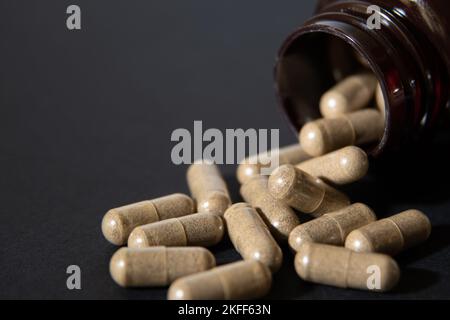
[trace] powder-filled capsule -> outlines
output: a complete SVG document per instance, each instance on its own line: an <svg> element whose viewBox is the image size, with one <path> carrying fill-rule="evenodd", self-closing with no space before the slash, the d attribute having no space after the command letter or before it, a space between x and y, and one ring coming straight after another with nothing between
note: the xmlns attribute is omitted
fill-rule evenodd
<svg viewBox="0 0 450 320"><path fill-rule="evenodd" d="M330 245L312 243L308 242L303 244L300 248L295 258L295 268L298 274L303 280L321 284L329 285L344 288L351 288L365 290L381 291L381 292L390 290L397 284L400 276L400 271L396 262L388 255L373 253L360 253L349 250L343 247L339 247Z"/></svg>
<svg viewBox="0 0 450 320"><path fill-rule="evenodd" d="M271 175L268 181L268 188L271 195L275 198L302 212L318 217L326 213L340 209L349 205L350 201L346 195L326 184L319 179L308 174L292 165L283 165L276 169Z"/></svg>
<svg viewBox="0 0 450 320"><path fill-rule="evenodd" d="M131 233L128 240L128 246L132 248L140 248L152 246L211 246L216 244L222 239L224 232L224 226L222 217L208 213L198 213L182 217L170 219L141 226L134 229Z"/></svg>
<svg viewBox="0 0 450 320"><path fill-rule="evenodd" d="M109 210L105 215L102 221L102 230L103 234L107 240L116 245L121 245L126 244L129 235L134 228L138 226L154 222L186 215L190 214L194 212L194 202L189 196L179 193L173 194L151 200L142 201Z"/></svg>
<svg viewBox="0 0 450 320"><path fill-rule="evenodd" d="M292 249L297 251L303 243L310 242L334 245L343 246L346 238L349 233L354 230L370 223L376 220L376 217L373 211L367 206L361 203L356 203L339 210L325 214L318 218L297 226L291 233L289 237L289 244Z"/></svg>
<svg viewBox="0 0 450 320"><path fill-rule="evenodd" d="M170 286L168 293L168 300L230 300L255 299L263 297L269 292L272 282L272 278L270 270L262 263L255 260L246 260L225 265L203 272L184 277L177 280Z"/></svg>
<svg viewBox="0 0 450 320"><path fill-rule="evenodd" d="M323 119L319 119L305 124L300 131L299 138L300 143L304 150L312 156L319 156L349 145L360 145L377 141L382 137L384 126L384 121L379 111L371 108L362 110L342 115L335 118Z"/></svg>
<svg viewBox="0 0 450 320"><path fill-rule="evenodd" d="M369 165L367 154L361 149L355 146L348 146L330 153L297 164L296 167L307 173L324 181L338 185L342 185L354 182L362 178L367 173Z"/></svg>
<svg viewBox="0 0 450 320"><path fill-rule="evenodd" d="M262 218L267 224L277 240L287 240L289 234L300 222L299 218L293 210L286 204L276 199L269 193L267 185L268 179L266 176L256 176L249 180L241 186L240 192L244 200L255 208L260 213Z"/></svg>
<svg viewBox="0 0 450 320"><path fill-rule="evenodd" d="M271 269L272 272L276 272L280 268L283 257L282 251L273 237L264 222L255 209L246 203L237 203L227 209L224 215L229 236L235 248L245 260L254 259L261 262Z"/></svg>
<svg viewBox="0 0 450 320"><path fill-rule="evenodd" d="M362 73L349 76L339 82L322 95L320 102L320 112L324 118L334 118L344 114L352 112L367 106L368 102L373 98L374 93L377 82L376 78L373 74L367 73Z"/></svg>
<svg viewBox="0 0 450 320"><path fill-rule="evenodd" d="M215 259L211 252L204 248L198 247L183 247L179 248L153 247L151 248L121 248L112 257L110 263L110 273L115 282L122 287L143 287L164 286L168 285L178 278L210 269L216 266Z"/></svg>
<svg viewBox="0 0 450 320"><path fill-rule="evenodd" d="M347 237L345 243L346 248L359 252L376 252L394 255L406 249L425 241L429 236L431 232L431 224L426 215L419 211L412 209L400 213L387 218L376 221L353 231Z"/></svg>
<svg viewBox="0 0 450 320"><path fill-rule="evenodd" d="M200 213L210 213L222 215L231 204L231 200L229 194L226 184L217 166L213 163L205 161L203 162L196 162L190 166L187 172L187 180L190 191L197 204L197 211Z"/></svg>
<svg viewBox="0 0 450 320"><path fill-rule="evenodd" d="M261 171L264 167L267 171L266 175L270 174L270 168L275 166L275 157L278 157L278 164L276 167L283 164L296 164L301 162L310 158L310 156L303 150L299 144L294 144L282 148L261 154L248 157L242 161L239 165L236 173L238 181L242 184L246 182L253 177L261 174Z"/></svg>

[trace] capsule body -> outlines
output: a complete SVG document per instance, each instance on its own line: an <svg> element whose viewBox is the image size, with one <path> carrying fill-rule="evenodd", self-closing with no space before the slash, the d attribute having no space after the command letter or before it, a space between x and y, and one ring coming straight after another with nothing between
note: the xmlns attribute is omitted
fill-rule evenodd
<svg viewBox="0 0 450 320"><path fill-rule="evenodd" d="M300 131L299 140L301 145L306 152L312 156L319 156L349 145L360 145L378 141L383 135L384 125L381 113L374 109L365 109L342 115L336 118L320 119L305 124Z"/></svg>
<svg viewBox="0 0 450 320"><path fill-rule="evenodd" d="M296 167L307 173L324 181L327 182L338 185L342 185L354 182L360 179L366 175L369 165L367 154L361 149L355 146L348 146L330 153L297 164Z"/></svg>
<svg viewBox="0 0 450 320"><path fill-rule="evenodd" d="M323 215L325 213L337 210L347 206L351 203L346 195L327 185L319 179L313 177L299 169L291 165L283 165L276 169L269 178L268 187L270 194L277 199L302 212L310 214L316 217Z"/></svg>
<svg viewBox="0 0 450 320"><path fill-rule="evenodd" d="M431 224L428 218L421 212L417 210L408 210L387 218L376 221L353 231L349 234L345 242L345 247L357 252L377 252L394 255L406 249L425 241L429 236L431 232Z"/></svg>
<svg viewBox="0 0 450 320"><path fill-rule="evenodd" d="M300 222L296 214L289 206L274 198L269 192L267 186L268 178L264 176L256 176L241 186L240 192L244 200L255 208L267 224L277 240L287 240L289 234Z"/></svg>
<svg viewBox="0 0 450 320"><path fill-rule="evenodd" d="M325 214L318 218L297 226L291 233L289 237L289 245L293 250L298 251L301 245L306 242L310 242L334 245L339 246L343 246L347 236L351 231L368 224L376 220L376 217L372 210L367 206L361 203L356 203L339 210Z"/></svg>
<svg viewBox="0 0 450 320"><path fill-rule="evenodd" d="M107 240L116 245L121 245L126 244L129 235L134 228L138 226L154 222L186 215L190 214L194 212L194 203L192 199L184 194L177 193L150 200L144 201L127 205L109 210L105 215L102 221L102 232Z"/></svg>
<svg viewBox="0 0 450 320"><path fill-rule="evenodd" d="M275 150L271 150L270 153L266 153L258 155L251 156L247 158L238 166L237 175L238 181L242 184L246 182L253 177L260 175L263 168L267 169L266 175L270 174L270 168L276 167L283 164L297 164L311 157L303 150L299 144L294 144ZM274 158L278 156L278 165L275 166Z"/></svg>
<svg viewBox="0 0 450 320"><path fill-rule="evenodd" d="M185 247L179 248L154 247L150 248L121 248L112 257L110 263L110 273L114 281L122 287L143 287L164 286L168 285L178 278L195 273L201 272L213 268L216 264L214 256L206 249L199 247Z"/></svg>
<svg viewBox="0 0 450 320"><path fill-rule="evenodd" d="M130 235L128 241L129 248L140 248L152 246L211 246L218 243L222 239L224 232L224 227L222 219L220 216L207 213L198 213L182 217L170 219L141 226L134 229Z"/></svg>
<svg viewBox="0 0 450 320"><path fill-rule="evenodd" d="M224 265L204 272L181 278L174 282L169 288L168 295L168 300L223 300L254 299L261 298L269 292L272 281L270 270L263 264L255 260L246 260Z"/></svg>
<svg viewBox="0 0 450 320"><path fill-rule="evenodd" d="M373 74L367 73L357 74L349 76L338 83L322 95L320 102L320 109L321 113L324 118L334 118L347 113L360 109L366 106L372 98L374 93L377 82L376 78Z"/></svg>
<svg viewBox="0 0 450 320"><path fill-rule="evenodd" d="M383 291L387 291L393 288L398 282L400 275L400 271L396 262L388 255L372 253L357 253L342 247L312 243L305 243L300 248L295 258L295 268L298 274L303 280L312 282L344 288L351 288L364 290Z"/></svg>
<svg viewBox="0 0 450 320"><path fill-rule="evenodd" d="M210 213L222 215L231 204L229 193L225 182L218 168L215 164L206 162L196 162L190 166L187 172L187 180L189 188L193 197L197 203L197 211L200 213Z"/></svg>
<svg viewBox="0 0 450 320"><path fill-rule="evenodd" d="M280 268L283 257L282 251L268 229L262 219L254 208L245 203L237 203L232 206L226 211L224 216L226 223L229 236L235 248L245 260L249 260L253 259L261 262L267 266L272 272L276 272Z"/></svg>

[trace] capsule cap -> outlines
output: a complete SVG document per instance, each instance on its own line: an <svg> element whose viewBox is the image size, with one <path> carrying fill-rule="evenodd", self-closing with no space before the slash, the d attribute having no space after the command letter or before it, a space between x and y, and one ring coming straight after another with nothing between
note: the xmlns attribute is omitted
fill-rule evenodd
<svg viewBox="0 0 450 320"><path fill-rule="evenodd" d="M114 281L120 286L125 287L128 285L128 275L127 264L128 266L127 257L127 248L122 248L115 252L110 261L110 273Z"/></svg>
<svg viewBox="0 0 450 320"><path fill-rule="evenodd" d="M271 195L278 199L284 199L289 193L293 188L296 178L297 174L295 168L291 165L282 165L275 170L271 175L268 181L268 189Z"/></svg>
<svg viewBox="0 0 450 320"><path fill-rule="evenodd" d="M123 222L119 214L116 213L115 209L112 209L107 212L103 218L102 223L102 232L106 239L111 243L115 245L121 245L126 243L128 236L124 229Z"/></svg>
<svg viewBox="0 0 450 320"><path fill-rule="evenodd" d="M358 252L372 252L375 250L374 249L371 242L365 235L361 230L355 230L351 232L350 232L345 241L345 247L353 251Z"/></svg>
<svg viewBox="0 0 450 320"><path fill-rule="evenodd" d="M323 129L318 122L311 122L304 125L300 131L299 138L300 143L303 148L309 155L314 156L319 156L324 154L328 152L329 147L327 142L327 138L324 134L324 130Z"/></svg>
<svg viewBox="0 0 450 320"><path fill-rule="evenodd" d="M152 245L154 245L149 243L148 238L148 237L144 231L139 227L138 227L133 230L129 236L128 241L128 246L131 248L144 248Z"/></svg>

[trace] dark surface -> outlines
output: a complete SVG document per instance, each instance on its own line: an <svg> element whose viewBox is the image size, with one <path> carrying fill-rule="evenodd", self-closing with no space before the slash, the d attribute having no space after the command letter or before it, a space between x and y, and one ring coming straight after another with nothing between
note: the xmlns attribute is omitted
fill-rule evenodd
<svg viewBox="0 0 450 320"><path fill-rule="evenodd" d="M185 180L186 167L172 165L170 157L172 131L177 128L193 129L193 120L203 120L204 128L280 128L281 144L294 142L295 138L277 109L273 91L272 68L277 48L286 35L313 12L313 2L285 1L281 4L274 1L109 1L105 0L85 1L15 1L0 0L0 242L0 298L129 299L165 298L165 289L125 290L114 284L108 273L109 258L116 249L103 238L100 228L101 218L109 208L174 192L188 192ZM419 208L428 214L434 227L430 241L397 257L403 272L399 287L391 293L381 294L340 289L306 283L296 277L290 252L285 250L285 264L275 276L270 298L332 299L383 298L450 298L450 198L447 181L450 177L448 147L437 147L378 167L370 176L359 183L345 188L354 201L363 201L372 206L381 217L408 208ZM65 25L66 7L74 2L82 8L82 31L68 31ZM66 267L72 264L80 265L82 272L82 291L66 289ZM220 265L239 258L227 241L213 249ZM234 166L222 166L235 202L240 200Z"/></svg>

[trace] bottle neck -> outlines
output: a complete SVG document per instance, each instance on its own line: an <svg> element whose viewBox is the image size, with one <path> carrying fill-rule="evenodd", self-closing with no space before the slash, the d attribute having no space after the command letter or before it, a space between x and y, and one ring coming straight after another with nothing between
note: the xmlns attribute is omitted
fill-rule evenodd
<svg viewBox="0 0 450 320"><path fill-rule="evenodd" d="M367 23L370 14L366 12L369 4L360 2L344 2L328 6L316 16L309 20L285 40L280 50L275 70L276 86L281 105L297 132L305 122L320 117L318 109L320 96L339 80L364 68L364 64L373 71L381 85L385 102L385 129L382 139L377 143L366 148L375 157L388 150L395 150L411 141L415 141L425 135L435 126L439 112L448 99L446 91L448 84L446 71L436 53L420 34L415 33L393 12L381 9L381 29L370 29Z"/></svg>

